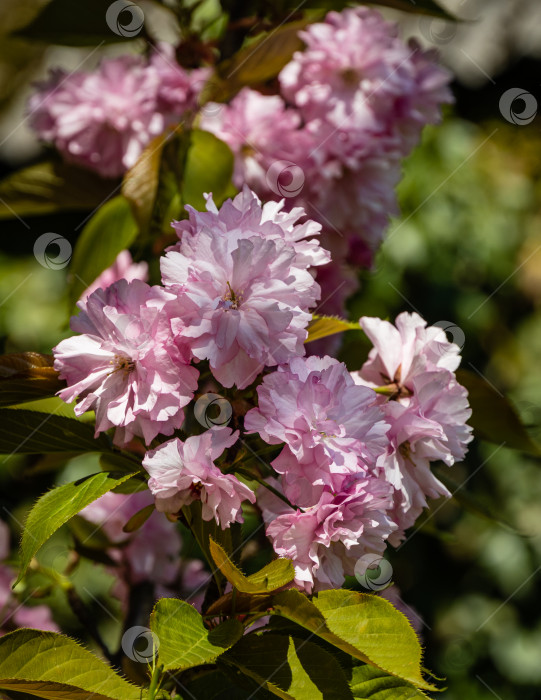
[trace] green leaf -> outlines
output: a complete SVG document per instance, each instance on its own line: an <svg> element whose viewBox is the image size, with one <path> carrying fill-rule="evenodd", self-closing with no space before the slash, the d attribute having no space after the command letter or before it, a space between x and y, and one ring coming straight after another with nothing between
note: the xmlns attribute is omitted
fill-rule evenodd
<svg viewBox="0 0 541 700"><path fill-rule="evenodd" d="M234 158L230 148L210 132L195 129L191 132L189 149L187 154L183 178L182 191L182 197L183 201L198 210L205 210L205 201L203 193L212 193L216 205L220 206L224 199L231 194L231 180L233 172Z"/></svg>
<svg viewBox="0 0 541 700"><path fill-rule="evenodd" d="M15 36L30 40L70 46L90 46L94 47L99 44L124 41L140 36L139 32L132 37L127 37L115 32L107 23L106 14L111 4L111 0L77 0L76 10L72 0L51 0L30 24L16 32ZM130 26L131 19L128 15L125 20L121 16L120 21L126 27ZM144 19L142 14L135 19L134 32L138 21ZM115 22L112 27L118 28Z"/></svg>
<svg viewBox="0 0 541 700"><path fill-rule="evenodd" d="M296 574L291 560L283 558L274 560L258 572L247 577L235 565L229 558L223 548L211 538L209 547L211 555L216 565L229 582L239 591L243 593L262 594L279 589L291 582Z"/></svg>
<svg viewBox="0 0 541 700"><path fill-rule="evenodd" d="M217 78L210 82L206 89L209 99L220 101L227 101L245 86L258 85L276 77L281 70L291 59L295 51L303 48L303 42L298 36L298 32L307 26L309 20L301 20L285 24L260 37L241 49L231 58L221 63L217 69Z"/></svg>
<svg viewBox="0 0 541 700"><path fill-rule="evenodd" d="M422 652L417 636L404 615L383 598L374 595L343 590L329 590L320 592L312 601L323 616L328 627L333 633L366 655L371 664L390 674L403 679L422 689L435 690L434 686L425 681L421 672L421 662Z"/></svg>
<svg viewBox="0 0 541 700"><path fill-rule="evenodd" d="M22 628L0 638L0 689L24 692L37 697L53 700L67 699L72 700L120 700L139 700L147 697L146 691L133 685L118 675L107 665L68 637L52 632L42 632Z"/></svg>
<svg viewBox="0 0 541 700"><path fill-rule="evenodd" d="M53 366L54 356L31 352L0 355L0 406L7 406L42 398L54 396L64 385L58 378L58 373Z"/></svg>
<svg viewBox="0 0 541 700"><path fill-rule="evenodd" d="M0 181L0 219L11 219L17 216L23 218L60 212L94 210L111 192L111 183L86 170L58 162L48 161L21 170Z"/></svg>
<svg viewBox="0 0 541 700"><path fill-rule="evenodd" d="M360 330L360 325L337 317L329 316L314 316L308 327L308 336L304 343L311 342L332 335L349 330Z"/></svg>
<svg viewBox="0 0 541 700"><path fill-rule="evenodd" d="M110 444L106 434L101 434L98 438L94 438L94 427L78 420L57 415L17 408L0 408L0 454L12 454L16 453L27 454L55 453L62 452L70 453L93 452L105 452L110 450Z"/></svg>
<svg viewBox="0 0 541 700"><path fill-rule="evenodd" d="M368 665L357 665L352 670L352 677L350 683L350 687L354 697L358 700L411 700L427 698L427 696L410 684L405 682L399 678L387 675L379 669Z"/></svg>
<svg viewBox="0 0 541 700"><path fill-rule="evenodd" d="M101 272L113 264L118 254L132 244L138 235L138 228L128 201L122 196L117 196L104 204L89 221L84 228L75 247L70 267L71 278L70 289L70 301L72 305L79 299L83 291L98 277Z"/></svg>
<svg viewBox="0 0 541 700"><path fill-rule="evenodd" d="M279 593L273 597L271 613L278 615L298 624L313 634L318 636L334 646L357 659L369 663L368 657L358 649L341 638L330 630L322 614L314 604L305 595L294 589Z"/></svg>
<svg viewBox="0 0 541 700"><path fill-rule="evenodd" d="M127 533L131 533L141 528L153 513L155 509L155 505L152 503L140 510L132 516L124 526L123 531Z"/></svg>
<svg viewBox="0 0 541 700"><path fill-rule="evenodd" d="M347 700L353 698L343 671L335 658L319 646L308 641L300 640L288 636L266 633L261 635L253 634L246 636L222 657L222 662L233 663L244 673L251 677L275 695L286 700Z"/></svg>
<svg viewBox="0 0 541 700"><path fill-rule="evenodd" d="M26 520L21 543L20 570L16 584L24 577L31 560L43 544L65 523L91 503L132 476L128 474L116 479L105 473L98 473L77 481L66 484L55 488L41 496L31 510Z"/></svg>
<svg viewBox="0 0 541 700"><path fill-rule="evenodd" d="M467 370L460 369L456 372L457 380L468 390L468 398L472 411L472 415L468 422L473 428L477 438L500 444L505 443L506 447L520 450L537 456L541 455L541 446L530 437L518 414L508 399L503 396L483 378Z"/></svg>
<svg viewBox="0 0 541 700"><path fill-rule="evenodd" d="M165 671L176 670L183 670L193 667L213 662L239 639L242 634L243 628L242 624L235 620L230 620L228 625L210 632L204 625L202 617L193 606L186 602L178 599L166 598L158 601L152 613L150 620L150 628L159 640L158 659L163 666Z"/></svg>

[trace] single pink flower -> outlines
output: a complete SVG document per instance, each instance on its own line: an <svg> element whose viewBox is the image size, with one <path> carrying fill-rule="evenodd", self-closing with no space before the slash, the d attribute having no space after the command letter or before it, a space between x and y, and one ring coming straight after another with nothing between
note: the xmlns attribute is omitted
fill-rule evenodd
<svg viewBox="0 0 541 700"><path fill-rule="evenodd" d="M173 303L170 313L180 319L182 337L188 340L192 353L200 359L208 359L215 378L226 387L237 386L240 390L251 384L264 367L279 364L305 352L306 327L312 316L307 311L319 300L320 289L307 268L312 257L318 254L316 245L306 246L302 236L314 233L309 224L297 227L275 207L264 211L249 191L244 191L241 200L227 201L220 210L195 215L192 211L189 223L177 227L182 236L179 244L167 252L161 263L163 284L177 295L177 308Z"/></svg>
<svg viewBox="0 0 541 700"><path fill-rule="evenodd" d="M296 358L266 376L258 388L259 406L249 411L245 417L245 429L249 432L256 432L269 444L287 444L272 464L274 470L283 475L282 482L285 493L294 503L303 506L311 505L319 498L326 485L333 490L345 474L364 472L373 467L378 456L384 452L388 444L386 435L388 428L383 412L376 403L377 397L372 390L355 385L345 365L330 357L320 358L314 356L307 358Z"/></svg>
<svg viewBox="0 0 541 700"><path fill-rule="evenodd" d="M94 171L104 177L117 177L133 166L146 146L169 126L178 123L186 111L195 109L197 95L202 88L206 75L199 71L189 74L174 62L172 47L160 44L148 63L142 56L127 55L103 60L95 71L69 73L60 69L54 70L48 80L37 84L37 92L29 99L28 108L31 124L42 141L53 143L67 161Z"/></svg>
<svg viewBox="0 0 541 700"><path fill-rule="evenodd" d="M204 520L215 520L225 530L232 522L243 522L241 508L242 501L255 502L255 494L232 474L225 474L213 463L225 450L236 442L239 434L226 427L212 428L200 435L190 437L184 442L178 439L173 439L148 452L143 461L143 465L150 475L149 488L154 495L157 510L161 512L176 513L184 506L198 499L202 504L202 516Z"/></svg>
<svg viewBox="0 0 541 700"><path fill-rule="evenodd" d="M302 512L292 510L263 488L258 490L258 504L262 508L268 536L276 553L293 561L295 568L295 584L307 592L340 587L344 582L346 575L353 575L356 561L366 553L382 553L386 545L385 541L396 528L388 512L392 504L390 485L380 478L358 475L343 478L341 487L336 492L324 491L316 504Z"/></svg>
<svg viewBox="0 0 541 700"><path fill-rule="evenodd" d="M70 321L72 330L81 334L61 341L53 350L55 357L55 367L69 386L58 393L65 402L79 400L74 410L78 416L89 410L96 410L96 435L115 426L115 442L120 445L126 444L136 436L142 437L147 444L159 434L170 435L182 425L184 415L182 407L189 403L197 386L198 371L189 365L191 357L189 349L172 336L169 319L164 310L165 304L175 298L158 287L150 287L140 280L129 282L120 280L104 290L99 288L85 301L77 302L81 312Z"/></svg>

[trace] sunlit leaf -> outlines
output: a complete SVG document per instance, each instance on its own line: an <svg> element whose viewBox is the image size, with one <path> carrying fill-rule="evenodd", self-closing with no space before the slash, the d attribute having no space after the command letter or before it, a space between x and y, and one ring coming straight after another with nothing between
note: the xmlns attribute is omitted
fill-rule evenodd
<svg viewBox="0 0 541 700"><path fill-rule="evenodd" d="M187 155L183 177L182 194L183 201L199 210L205 210L205 200L202 193L212 193L215 203L220 206L224 198L231 194L231 180L233 172L234 159L230 148L210 132L199 130L192 130L190 137L190 144Z"/></svg>
<svg viewBox="0 0 541 700"><path fill-rule="evenodd" d="M320 592L312 601L323 616L329 629L336 635L365 654L372 664L389 673L405 680L422 689L434 690L434 686L425 681L421 672L421 663L422 651L416 634L405 616L384 599L376 595L342 590L328 590Z"/></svg>
<svg viewBox="0 0 541 700"><path fill-rule="evenodd" d="M349 330L360 330L360 324L348 321L339 317L327 316L314 316L308 327L308 336L304 343L311 342L332 335Z"/></svg>
<svg viewBox="0 0 541 700"><path fill-rule="evenodd" d="M25 574L31 560L46 541L65 523L87 506L129 478L130 474L116 478L105 473L99 473L55 488L41 496L28 514L22 536L20 551L20 571L17 581L21 580Z"/></svg>
<svg viewBox="0 0 541 700"><path fill-rule="evenodd" d="M158 601L151 616L150 623L150 628L159 641L158 660L165 670L181 670L213 662L242 636L243 628L242 624L236 620L230 620L214 630L210 631L205 627L202 617L193 606L182 600L170 598L165 598Z"/></svg>
<svg viewBox="0 0 541 700"><path fill-rule="evenodd" d="M368 665L357 665L352 670L352 678L350 682L350 686L353 696L357 700L414 700L423 698L427 698L427 696L410 684L397 677L388 675L379 669Z"/></svg>
<svg viewBox="0 0 541 700"><path fill-rule="evenodd" d="M140 700L147 697L146 691L133 685L118 675L105 663L81 647L73 640L60 634L26 629L20 629L0 638L0 689L27 693L32 696L54 700L126 700Z"/></svg>
<svg viewBox="0 0 541 700"><path fill-rule="evenodd" d="M274 560L258 572L247 577L235 566L221 546L210 539L210 552L215 563L227 580L240 592L256 594L269 592L281 588L291 582L295 576L295 572L292 562L288 559L282 558Z"/></svg>

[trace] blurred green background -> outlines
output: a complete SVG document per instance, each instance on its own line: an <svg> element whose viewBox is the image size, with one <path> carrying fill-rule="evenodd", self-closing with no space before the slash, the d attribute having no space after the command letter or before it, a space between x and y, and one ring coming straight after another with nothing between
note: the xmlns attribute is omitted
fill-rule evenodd
<svg viewBox="0 0 541 700"><path fill-rule="evenodd" d="M511 397L533 435L541 441L541 131L539 118L525 126L513 125L504 120L498 108L501 93L515 85L534 91L541 64L535 56L509 55L496 74L474 86L464 75L455 83L456 108L449 111L442 126L426 130L422 144L405 164L400 193L402 216L392 224L373 273L362 273L362 289L350 302L351 318L367 315L393 318L400 310L417 311L431 323L448 322L451 337L463 347L463 366L481 375L499 391ZM404 600L415 608L424 621L425 665L445 680L444 700L537 700L541 695L541 462L500 445L474 441L466 461L448 471L452 478L499 516L505 524L484 519L453 502L435 502L427 518L399 550L388 555ZM75 242L84 214L64 214L3 221L0 242L0 351L5 352L32 350L47 352L66 333L67 305L65 298L66 271L42 268L31 252L36 237L51 230ZM4 42L0 47L0 120L10 149L0 148L2 175L33 161L40 154L25 128L19 131L29 77L42 70L43 46L22 50L28 43ZM22 521L26 507L51 484L52 461L15 457L0 460L0 504ZM77 577L107 606L106 593L112 581L91 566L80 568ZM352 369L361 365L368 347L355 333L345 338L342 354ZM51 598L57 619L67 632L82 633L59 593ZM56 479L65 480L94 469L83 458L72 460ZM60 534L42 555L51 563L63 551L65 536ZM22 2L20 17L3 22L2 34L22 22L29 2ZM104 630L112 625L104 611L93 606ZM58 52L72 60L68 50L48 49L59 60ZM9 133L17 126L17 138Z"/></svg>

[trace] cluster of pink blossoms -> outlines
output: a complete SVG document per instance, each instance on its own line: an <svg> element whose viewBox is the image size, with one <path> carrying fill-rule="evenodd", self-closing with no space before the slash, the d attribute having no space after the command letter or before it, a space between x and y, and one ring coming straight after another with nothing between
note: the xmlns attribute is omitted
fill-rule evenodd
<svg viewBox="0 0 541 700"><path fill-rule="evenodd" d="M304 357L310 313L321 295L310 269L328 262L328 253L319 245L320 226L311 219L299 224L302 208L284 212L283 202L262 204L248 187L218 210L209 194L206 212L189 211L189 219L174 224L180 240L161 257L163 286L149 286L140 279L121 280L97 289L79 302L80 314L72 319L72 329L81 334L65 339L54 349L56 368L68 385L59 393L66 401L77 401L75 412L96 411L96 434L114 428L114 443L127 447L137 437L150 447L143 460L157 511L175 515L199 500L204 520L215 520L223 528L243 521L242 505L259 508L266 524L266 532L279 556L290 558L295 565L296 585L307 591L340 586L364 554L383 552L388 542L397 544L425 506L427 497L450 495L430 470L430 463L438 459L449 465L464 457L471 434L466 390L456 382L459 348L447 341L444 330L429 326L417 314L400 314L395 325L379 319L361 318L361 325L375 346L360 370L351 374L343 363L329 357ZM252 402L242 425L242 411L235 419L240 431L225 426L211 428L202 434L179 434L182 429L188 431L184 410L192 402L201 378L197 366L205 360L217 387L236 387L243 405ZM272 462L271 491L260 485L256 493L234 473L233 456L254 434L280 451ZM164 578L157 583L168 585L174 573L167 564L172 551L167 547L160 554L142 549L138 558L135 540L120 553L135 578L148 574L160 557ZM99 501L84 514L94 521L101 519ZM166 538L164 529L156 528L150 541L157 544ZM113 541L120 541L115 518L107 527ZM107 283L118 271L108 270L95 284ZM118 503L122 521L128 517L122 502Z"/></svg>
<svg viewBox="0 0 541 700"><path fill-rule="evenodd" d="M415 43L406 44L399 38L396 25L386 22L377 11L364 7L328 13L324 22L313 24L299 34L307 46L296 54L279 75L281 95L265 95L246 87L226 106L216 105L203 116L202 125L229 144L235 154L235 184L246 183L263 198L283 196L291 203L301 204L313 219L320 221L328 235L334 264L343 267L346 260L355 265L370 266L392 215L398 214L395 187L401 176L401 161L418 143L423 126L440 121L440 104L453 101L449 87L450 73L437 64L434 52L424 51ZM323 297L335 291L335 287L325 285ZM340 298L345 299L352 285L341 289Z"/></svg>
<svg viewBox="0 0 541 700"><path fill-rule="evenodd" d="M149 142L170 126L177 126L184 114L196 111L198 97L209 74L209 69L198 69L188 73L176 63L173 46L161 43L148 60L132 55L103 60L96 71L67 73L60 69L54 70L48 80L39 84L37 92L30 99L28 108L31 124L43 141L53 144L67 161L95 171L103 177L117 177L133 166Z"/></svg>

